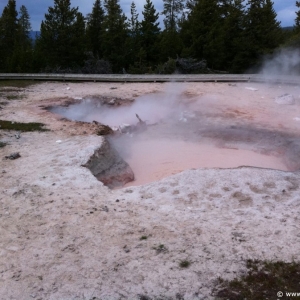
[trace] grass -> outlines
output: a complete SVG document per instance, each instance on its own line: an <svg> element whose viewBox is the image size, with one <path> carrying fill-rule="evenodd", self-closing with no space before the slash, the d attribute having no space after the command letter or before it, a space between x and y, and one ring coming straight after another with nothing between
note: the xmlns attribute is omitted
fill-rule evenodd
<svg viewBox="0 0 300 300"><path fill-rule="evenodd" d="M299 300L300 296L287 297L284 292L296 292L300 293L300 263L270 262L266 261L248 260L246 264L248 270L248 274L238 279L235 279L231 281L226 281L220 278L218 281L218 286L214 292L214 296L220 299L240 300L245 299L250 300L273 299L288 299ZM282 297L276 297L279 291L283 292L284 296Z"/></svg>
<svg viewBox="0 0 300 300"><path fill-rule="evenodd" d="M8 100L20 100L26 97L24 94L18 94L19 90L19 88L25 88L36 83L35 81L25 80L0 80L0 97L4 97Z"/></svg>
<svg viewBox="0 0 300 300"><path fill-rule="evenodd" d="M23 132L42 131L48 131L47 129L43 128L45 125L46 124L40 123L33 123L35 122L27 123L15 122L3 120L0 120L0 130L14 130Z"/></svg>
<svg viewBox="0 0 300 300"><path fill-rule="evenodd" d="M179 266L182 268L188 268L191 264L191 262L187 260L182 260L181 262L180 260Z"/></svg>
<svg viewBox="0 0 300 300"><path fill-rule="evenodd" d="M32 85L37 84L37 82L36 81L28 80L0 80L0 88L5 87L10 87L25 88Z"/></svg>
<svg viewBox="0 0 300 300"><path fill-rule="evenodd" d="M20 100L25 98L25 95L23 94L13 94L12 95L8 95L4 96L8 99L6 100Z"/></svg>
<svg viewBox="0 0 300 300"><path fill-rule="evenodd" d="M7 144L8 143L1 142L0 140L0 148L4 148Z"/></svg>
<svg viewBox="0 0 300 300"><path fill-rule="evenodd" d="M142 236L141 235L140 240L147 240L148 238L148 236Z"/></svg>
<svg viewBox="0 0 300 300"><path fill-rule="evenodd" d="M180 294L178 292L175 296L175 298L173 297L160 296L152 297L145 295L138 295L138 300L184 300L184 297Z"/></svg>

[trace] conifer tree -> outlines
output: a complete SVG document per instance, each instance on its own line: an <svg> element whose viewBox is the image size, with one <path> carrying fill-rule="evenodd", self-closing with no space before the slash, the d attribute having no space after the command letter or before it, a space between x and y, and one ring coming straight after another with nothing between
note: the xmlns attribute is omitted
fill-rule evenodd
<svg viewBox="0 0 300 300"><path fill-rule="evenodd" d="M263 21L261 25L262 37L262 41L263 49L264 53L268 53L271 52L282 43L283 39L282 28L281 30L280 22L275 18L277 18L277 14L273 7L274 3L270 0L265 0L263 5L262 7L262 11Z"/></svg>
<svg viewBox="0 0 300 300"><path fill-rule="evenodd" d="M3 12L1 16L0 25L0 70L3 72L10 72L14 71L12 64L12 54L14 51L16 44L16 37L18 33L18 18L17 20L18 13L16 10L16 0L9 0L7 6L4 7Z"/></svg>
<svg viewBox="0 0 300 300"><path fill-rule="evenodd" d="M42 21L41 28L41 35L37 41L38 47L44 57L46 66L52 68L75 68L83 64L84 53L85 49L85 23L84 18L80 12L78 12L78 8L71 8L70 0L54 0L54 6L48 8L48 12L45 16L45 20Z"/></svg>
<svg viewBox="0 0 300 300"><path fill-rule="evenodd" d="M296 1L296 5L297 9L296 13L295 26L295 30L298 32L300 32L300 1Z"/></svg>
<svg viewBox="0 0 300 300"><path fill-rule="evenodd" d="M16 34L16 41L14 49L12 53L12 59L11 64L15 72L23 73L21 72L30 72L32 68L32 61L33 57L32 46L32 42L29 35L31 28L30 17L26 7L22 5L19 12L18 26L18 30Z"/></svg>
<svg viewBox="0 0 300 300"><path fill-rule="evenodd" d="M143 19L141 23L141 47L142 53L144 50L146 60L149 65L157 63L159 59L158 46L158 42L160 31L158 19L159 18L159 14L156 10L151 0L146 0L146 4L144 5L144 9L142 13L143 15Z"/></svg>
<svg viewBox="0 0 300 300"><path fill-rule="evenodd" d="M277 47L278 47L283 40L282 32L280 27L280 23L276 19L277 15L273 7L273 2L270 0L248 0L245 21L245 26L244 35L242 43L243 47L243 51L241 51L240 56L242 59L241 63L250 66L254 66L261 60L263 55L270 53Z"/></svg>
<svg viewBox="0 0 300 300"><path fill-rule="evenodd" d="M127 18L120 7L119 0L104 0L105 16L103 24L104 31L103 32L103 54L105 59L109 61L112 65L113 71L118 73L127 68L128 64L128 49L126 49L128 34L128 27Z"/></svg>
<svg viewBox="0 0 300 300"><path fill-rule="evenodd" d="M101 0L96 0L93 6L92 13L88 15L87 22L87 39L89 47L92 51L94 56L100 58L103 56L102 42L103 34L104 11L104 10L102 6Z"/></svg>
<svg viewBox="0 0 300 300"><path fill-rule="evenodd" d="M164 9L162 14L165 15L164 22L165 28L162 33L160 45L161 53L161 57L164 61L168 58L176 58L176 55L180 55L182 48L182 42L180 38L178 30L179 30L179 23L183 15L184 4L185 0L163 0L164 4Z"/></svg>
<svg viewBox="0 0 300 300"><path fill-rule="evenodd" d="M137 12L136 5L134 1L132 1L130 9L131 14L130 23L130 33L135 36L139 34L140 26L140 21L139 23L138 18L139 14Z"/></svg>
<svg viewBox="0 0 300 300"><path fill-rule="evenodd" d="M285 33L285 42L286 40L285 46L290 47L299 48L300 42L300 1L296 1L296 16L294 25L294 29L291 33L290 31L290 35Z"/></svg>
<svg viewBox="0 0 300 300"><path fill-rule="evenodd" d="M141 25L138 19L139 14L137 12L136 5L134 1L131 4L130 13L131 11L131 16L129 22L129 34L128 41L129 57L128 57L130 64L130 68L129 72L138 73L141 71L141 67L140 60L136 58L139 54L140 49L141 35L140 29Z"/></svg>
<svg viewBox="0 0 300 300"><path fill-rule="evenodd" d="M164 23L166 31L176 31L178 28L178 22L183 12L185 0L163 0L164 4L164 8L162 14L165 15Z"/></svg>
<svg viewBox="0 0 300 300"><path fill-rule="evenodd" d="M29 37L29 32L30 34L31 28L30 17L27 9L23 4L20 8L19 17L18 21L21 31L23 35Z"/></svg>
<svg viewBox="0 0 300 300"><path fill-rule="evenodd" d="M242 71L239 65L238 56L242 49L242 41L244 29L245 7L242 0L220 0L221 8L221 13L223 17L223 28L224 50L224 55L223 69L231 72L238 73Z"/></svg>
<svg viewBox="0 0 300 300"><path fill-rule="evenodd" d="M181 32L185 46L183 53L183 56L190 56L201 60L203 59L207 60L208 66L215 69L222 69L222 62L224 61L223 52L224 47L223 30L223 25L222 12L218 0L199 0L195 1L189 2L190 9L186 21L182 23L182 28Z"/></svg>

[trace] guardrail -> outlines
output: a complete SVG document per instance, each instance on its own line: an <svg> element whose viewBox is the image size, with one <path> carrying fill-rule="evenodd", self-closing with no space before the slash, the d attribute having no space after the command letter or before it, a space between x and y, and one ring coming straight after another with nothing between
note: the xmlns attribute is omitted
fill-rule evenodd
<svg viewBox="0 0 300 300"><path fill-rule="evenodd" d="M4 73L0 73L0 80L28 80L51 81L83 81L106 82L263 82L295 84L300 84L300 77L296 76L265 76L257 74L200 74L186 75L182 74L166 75L147 74L143 75L121 74L48 74L44 74L40 73L34 74Z"/></svg>

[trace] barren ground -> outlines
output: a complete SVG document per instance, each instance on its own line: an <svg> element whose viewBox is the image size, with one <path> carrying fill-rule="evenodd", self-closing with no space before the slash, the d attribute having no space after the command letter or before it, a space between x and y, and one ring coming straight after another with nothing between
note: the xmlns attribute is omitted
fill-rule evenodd
<svg viewBox="0 0 300 300"><path fill-rule="evenodd" d="M99 95L129 99L149 93L164 91L165 84L122 83L41 83L18 91L19 96L25 94L21 100L12 100L0 110L0 119L22 122L44 122L51 131L22 133L20 139L15 139L14 132L0 131L0 140L10 144L0 149L0 299L26 300L31 299L72 300L109 299L137 299L142 295L175 299L214 299L211 293L218 276L229 280L244 273L246 259L299 261L300 223L299 211L300 205L299 181L300 173L248 167L229 169L196 169L188 170L147 185L126 187L118 190L110 190L95 178L90 171L82 166L100 145L104 139L94 134L95 129L92 125L68 121L45 110L41 106L59 104L76 98ZM300 125L299 87L289 86L275 86L249 83L232 85L225 83L185 83L185 94L194 97L202 97L199 105L205 108L205 112L211 114L218 110L218 123L230 119L238 126L245 121L283 136L291 136L296 144ZM285 93L293 94L296 100L295 105L278 105L273 99ZM284 162L288 169L297 169L295 155L291 149L293 159ZM7 161L4 156L20 151L21 158ZM187 268L181 268L179 263L186 260L192 264ZM245 87L256 87L258 91L249 90Z"/></svg>

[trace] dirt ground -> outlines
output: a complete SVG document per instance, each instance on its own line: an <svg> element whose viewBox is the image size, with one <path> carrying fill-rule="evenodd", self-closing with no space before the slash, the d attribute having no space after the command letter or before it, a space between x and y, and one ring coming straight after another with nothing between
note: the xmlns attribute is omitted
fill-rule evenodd
<svg viewBox="0 0 300 300"><path fill-rule="evenodd" d="M149 184L110 190L95 178L88 169L83 166L96 149L100 148L104 138L95 134L96 125L69 121L44 109L48 106L65 103L89 96L100 96L133 99L142 95L164 91L168 84L152 83L65 83L45 82L16 90L20 99L10 100L0 111L0 119L21 122L43 122L50 131L21 133L21 137L17 140L13 131L0 131L0 141L9 143L0 152L0 299L82 300L99 299L107 300L124 299L139 299L143 296L164 299L214 299L212 292L218 278L230 279L244 274L246 259L294 261L300 261L300 212L300 173L250 167L227 169L191 169ZM264 140L271 132L270 140L276 141L277 151L284 140L283 161L289 170L298 170L298 139L300 124L300 89L296 86L265 85L257 83L184 83L185 96L200 98L195 104L218 123L229 122L238 128L245 122L264 131ZM295 105L276 104L275 98L286 93L294 95ZM14 152L20 152L21 158L10 160L4 157ZM186 260L191 264L186 269L179 265ZM220 140L229 133L220 131ZM226 149L226 138L222 142Z"/></svg>

